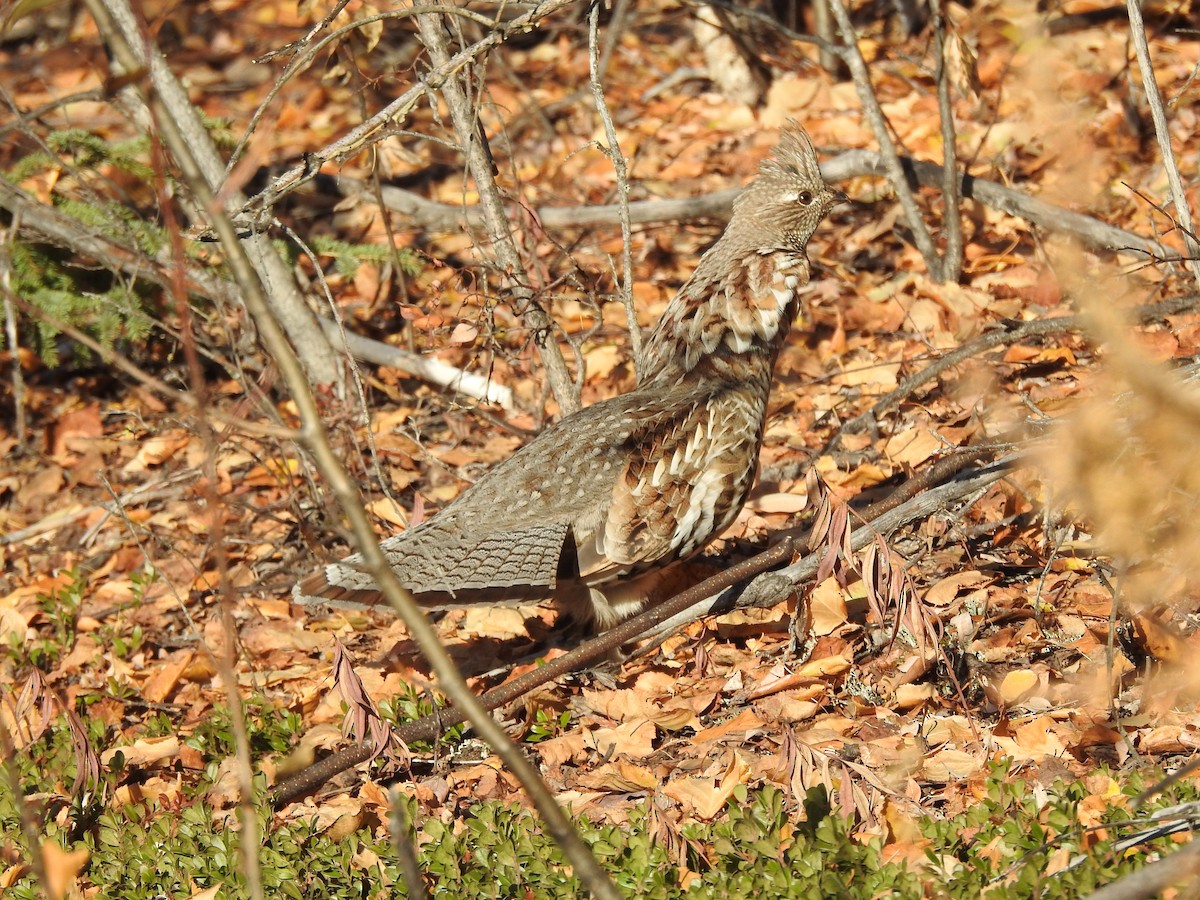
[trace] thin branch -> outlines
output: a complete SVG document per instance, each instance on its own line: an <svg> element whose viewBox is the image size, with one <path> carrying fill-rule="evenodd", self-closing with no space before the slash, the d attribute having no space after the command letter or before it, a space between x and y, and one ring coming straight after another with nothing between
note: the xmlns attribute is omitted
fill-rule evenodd
<svg viewBox="0 0 1200 900"><path fill-rule="evenodd" d="M1147 102L1149 106L1175 209L1174 220L1178 223L1189 260L1189 265L1198 288L1200 288L1200 244L1197 240L1185 191L1171 145L1170 135L1165 112L1150 58L1140 0L1127 0L1127 7L1130 23L1130 31L1142 76Z"/></svg>
<svg viewBox="0 0 1200 900"><path fill-rule="evenodd" d="M1004 185L960 172L957 177L961 196L1025 220L1049 231L1070 235L1094 250L1135 252L1158 259L1178 258L1178 254L1166 245L1086 215L1051 204ZM691 198L635 201L629 203L630 222L635 225L703 218L726 219L741 188L730 188ZM418 227L455 232L465 224L477 227L483 223L478 206L463 207L434 202L397 187L383 186L383 200L388 208L409 218ZM568 228L619 224L621 212L618 204L583 207L539 207L535 211L541 225L547 228ZM888 177L886 164L880 152L859 149L847 151L820 164L823 177L832 184L864 175ZM900 164L908 185L942 186L944 166L901 155ZM341 176L334 181L341 194L373 199L361 182ZM3 187L0 183L0 204L3 200Z"/></svg>
<svg viewBox="0 0 1200 900"><path fill-rule="evenodd" d="M353 32L375 23L390 19L402 19L425 13L441 13L460 16L489 29L498 25L497 21L468 9L444 5L415 6L389 10L356 19L315 40L318 34L329 26L347 4L349 0L338 0L337 4L301 39L255 59L256 64L266 62L289 51L294 51L284 70L252 115L241 141L231 155L227 171L231 171L235 163L240 159L267 110L284 86L297 74L311 63L326 46Z"/></svg>
<svg viewBox="0 0 1200 900"><path fill-rule="evenodd" d="M866 64L858 48L856 33L843 0L827 0L838 24L844 44L843 58L849 67L854 85L880 148L886 170L913 234L913 239L925 262L930 275L936 280L942 279L942 263L934 247L932 239L906 178L884 114L874 91Z"/></svg>
<svg viewBox="0 0 1200 900"><path fill-rule="evenodd" d="M1051 231L1066 234L1079 240L1092 249L1114 252L1136 252L1158 259L1178 258L1178 254L1165 245L1132 232L1108 224L1098 219L1065 209L996 183L960 173L959 180L962 197L977 201ZM863 150L851 150L830 162L839 164L837 172L844 177L872 174L888 177L887 163L881 154ZM911 184L938 186L941 182L943 167L930 162L900 156L901 164Z"/></svg>
<svg viewBox="0 0 1200 900"><path fill-rule="evenodd" d="M943 223L946 243L940 274L940 281L957 283L962 273L963 257L963 234L960 205L960 182L957 163L954 112L950 94L950 78L948 73L946 35L947 22L942 0L931 0L935 40L937 97L943 146L943 173L941 184L944 214Z"/></svg>
<svg viewBox="0 0 1200 900"><path fill-rule="evenodd" d="M617 294L625 310L631 345L631 354L635 367L635 376L641 376L636 370L637 362L641 357L642 337L633 298L632 230L629 209L629 188L626 162L620 148L616 130L606 100L601 79L601 69L598 55L598 44L600 0L592 0L589 12L589 63L590 81L596 108L605 129L607 144L603 149L613 165L617 182L618 207L622 238L622 276L617 283Z"/></svg>
<svg viewBox="0 0 1200 900"><path fill-rule="evenodd" d="M1188 845L1119 878L1115 881L1084 896L1083 900L1141 900L1158 896L1170 886L1188 884L1191 888L1178 895L1194 894L1195 883L1200 876L1200 840L1193 839Z"/></svg>
<svg viewBox="0 0 1200 900"><path fill-rule="evenodd" d="M495 176L482 125L457 76L451 74L440 87L446 101L468 170L476 185L483 217L499 267L504 274L513 298L513 304L532 333L552 391L564 415L576 410L580 407L579 390L571 376L560 348L554 337L556 326L539 302L526 277L526 269L514 240ZM439 68L449 66L452 60L441 16L422 15L417 17L419 32L435 66Z"/></svg>
<svg viewBox="0 0 1200 900"><path fill-rule="evenodd" d="M1083 313L1022 322L1004 321L999 328L986 332L973 340L940 357L933 363L903 380L898 387L884 395L870 408L844 424L838 433L855 433L874 421L885 411L911 395L921 386L934 380L948 369L989 349L1034 336L1082 330L1091 323ZM1200 298L1192 295L1143 306L1131 311L1135 321L1144 322L1193 308Z"/></svg>

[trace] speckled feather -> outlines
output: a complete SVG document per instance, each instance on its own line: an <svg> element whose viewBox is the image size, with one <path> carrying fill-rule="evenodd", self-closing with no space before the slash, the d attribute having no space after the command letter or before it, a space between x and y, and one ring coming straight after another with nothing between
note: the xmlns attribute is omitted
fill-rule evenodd
<svg viewBox="0 0 1200 900"><path fill-rule="evenodd" d="M774 157L763 163L758 176L736 201L730 223L664 313L642 349L640 388L569 415L491 470L442 512L382 544L401 581L428 607L552 598L591 601L591 612L603 628L638 608L641 598L618 602L619 582L695 553L732 522L746 500L757 464L774 361L798 309L797 289L808 282L807 240L842 194L824 185L809 138L794 125L784 132ZM354 557L324 567L298 584L294 593L300 602L373 603L379 592Z"/></svg>

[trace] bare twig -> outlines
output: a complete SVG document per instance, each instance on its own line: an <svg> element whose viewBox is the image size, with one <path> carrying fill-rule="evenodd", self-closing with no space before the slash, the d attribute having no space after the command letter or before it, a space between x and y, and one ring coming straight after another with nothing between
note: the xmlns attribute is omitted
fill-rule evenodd
<svg viewBox="0 0 1200 900"><path fill-rule="evenodd" d="M1065 209L996 183L965 174L959 174L961 197L977 201L1051 231L1064 234L1077 239L1092 249L1114 252L1133 252L1159 259L1178 258L1177 254L1165 245L1132 232L1112 226L1098 219ZM888 177L888 169L882 154L861 150L851 150L829 163L838 165L836 172L843 177L872 174ZM943 175L943 167L930 162L901 157L901 164L911 184L939 186Z"/></svg>
<svg viewBox="0 0 1200 900"><path fill-rule="evenodd" d="M1189 265L1198 288L1200 286L1200 246L1193 227L1191 213L1172 147L1164 108L1150 58L1140 3L1136 0L1127 0L1126 5L1130 22L1130 32L1141 72L1147 101L1151 114L1175 210L1174 218L1180 229L1189 260Z"/></svg>
<svg viewBox="0 0 1200 900"><path fill-rule="evenodd" d="M15 309L14 304L12 247L16 240L20 227L20 213L17 212L8 228L4 230L3 242L0 246L0 290L4 295L4 312L6 341L11 355L11 373L14 410L14 430L18 446L24 447L27 436L24 385Z"/></svg>
<svg viewBox="0 0 1200 900"><path fill-rule="evenodd" d="M932 10L936 60L936 81L940 123L943 143L943 175L941 183L944 214L943 222L946 244L940 272L940 280L955 283L961 277L963 258L963 232L961 220L959 178L956 151L956 132L947 61L946 29L947 25L942 0L932 0L930 6Z"/></svg>
<svg viewBox="0 0 1200 900"><path fill-rule="evenodd" d="M0 535L0 546L10 546L49 534L88 518L99 512L103 513L99 522L88 529L93 532L99 528L109 516L116 515L125 507L131 504L145 504L181 495L184 479L177 478L141 484L119 496L113 503L90 504L80 509L59 511L48 515L32 525Z"/></svg>
<svg viewBox="0 0 1200 900"><path fill-rule="evenodd" d="M459 136L468 171L475 182L486 227L497 261L512 294L515 307L532 333L552 391L564 415L580 408L579 389L572 379L555 336L556 326L538 300L526 277L526 269L513 238L493 169L482 125L458 75L451 74L440 87L448 105L455 132ZM450 65L451 58L441 15L427 14L416 17L419 32L435 66L440 68Z"/></svg>
<svg viewBox="0 0 1200 900"><path fill-rule="evenodd" d="M389 799L391 814L389 822L392 842L399 858L401 870L410 900L426 900L427 894L420 868L415 838L405 805L408 799L393 787L389 792Z"/></svg>
<svg viewBox="0 0 1200 900"><path fill-rule="evenodd" d="M324 42L313 47L313 42L319 34L331 25L333 21L348 4L349 0L336 0L331 9L301 38L289 46L294 52L285 69L251 116L241 139L231 153L226 166L226 178L231 173L237 163L241 158L267 109L282 89L295 73L301 70L315 56ZM327 40L335 40L336 34L327 36ZM352 28L360 27L360 23L352 23ZM254 61L260 63L266 60L259 58Z"/></svg>
<svg viewBox="0 0 1200 900"><path fill-rule="evenodd" d="M625 310L631 345L631 354L636 370L637 362L641 357L641 334L632 294L633 274L632 251L632 230L629 211L628 185L628 173L624 157L620 148L616 130L604 95L598 45L600 0L592 0L589 12L589 62L590 82L597 113L604 125L607 143L603 150L613 164L617 183L618 208L622 237L622 276L617 282L617 294Z"/></svg>
<svg viewBox="0 0 1200 900"><path fill-rule="evenodd" d="M932 239L906 178L884 114L875 94L866 64L858 48L856 33L843 0L827 0L837 22L844 44L843 57L849 68L857 92L878 143L887 173L912 231L913 239L925 262L931 277L939 281L943 278L942 263L934 247Z"/></svg>

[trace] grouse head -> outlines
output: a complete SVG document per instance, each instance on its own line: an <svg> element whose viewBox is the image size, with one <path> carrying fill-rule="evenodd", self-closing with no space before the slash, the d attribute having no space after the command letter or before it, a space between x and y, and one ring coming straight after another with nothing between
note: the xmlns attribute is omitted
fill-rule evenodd
<svg viewBox="0 0 1200 900"><path fill-rule="evenodd" d="M752 243L757 252L767 255L778 251L802 254L807 243L832 207L847 200L846 195L826 184L821 174L815 150L806 132L796 122L789 122L783 131L775 153L760 165L758 177L734 200L734 215L728 230L739 231L743 240Z"/></svg>

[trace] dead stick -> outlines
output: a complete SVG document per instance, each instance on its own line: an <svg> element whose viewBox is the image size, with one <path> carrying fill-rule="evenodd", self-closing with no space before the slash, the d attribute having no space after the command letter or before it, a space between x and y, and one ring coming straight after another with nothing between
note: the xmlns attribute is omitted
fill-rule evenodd
<svg viewBox="0 0 1200 900"><path fill-rule="evenodd" d="M790 558L793 553L793 540L790 536L775 546L716 575L626 621L583 644L574 650L482 695L479 701L485 710L491 711L525 694L534 688L600 659L676 614L731 586L760 574ZM316 788L341 772L369 759L374 751L371 746L360 744L334 754L308 767L276 789L273 802L278 807ZM456 706L445 709L394 729L395 736L406 743L434 739L444 728L464 722L466 717Z"/></svg>
<svg viewBox="0 0 1200 900"><path fill-rule="evenodd" d="M736 584L760 574L789 558L793 552L793 536L788 536L777 545L714 576L632 618L564 655L482 695L481 706L491 711L523 695L536 687L583 667L644 634L668 619ZM920 493L952 477L973 462L996 452L994 448L975 448L943 459L864 511L862 518L870 522ZM277 808L315 789L342 772L369 759L373 751L368 745L355 745L332 755L308 767L278 787L272 800ZM456 708L451 707L394 729L397 736L406 743L433 739L446 727L460 723L465 719ZM657 647L668 634L657 634L651 646Z"/></svg>
<svg viewBox="0 0 1200 900"><path fill-rule="evenodd" d="M861 429L881 413L914 393L922 385L934 379L948 369L984 351L1030 337L1083 329L1086 322L1085 316L1074 314L1064 316L1020 322L1005 322L1002 327L984 334L939 358L930 365L907 378L895 389L879 399L871 408L845 423L839 433L853 433ZM1196 303L1200 295L1188 295L1156 303L1144 305L1131 310L1131 318L1140 323L1191 309Z"/></svg>

